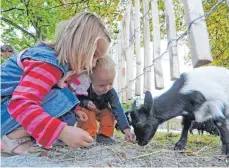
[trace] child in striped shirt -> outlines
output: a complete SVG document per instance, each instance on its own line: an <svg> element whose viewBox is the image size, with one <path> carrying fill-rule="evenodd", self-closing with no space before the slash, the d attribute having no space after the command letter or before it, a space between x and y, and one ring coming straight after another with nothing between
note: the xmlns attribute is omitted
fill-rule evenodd
<svg viewBox="0 0 229 168"><path fill-rule="evenodd" d="M29 49L22 54L19 61L23 64L19 65L17 61L18 57L12 57L5 61L1 66L1 151L6 153L15 154L28 154L33 143L29 137L31 136L41 145L46 148L50 148L56 139L60 139L70 147L88 146L93 140L91 136L85 131L75 127L61 119L65 117L79 102L76 96L67 88L62 84L63 89L56 87L61 78L65 76L63 81L67 81L75 74L79 74L81 70L85 70L90 71L94 67L97 60L106 54L111 40L108 34L107 30L102 22L98 17L91 13L85 12L72 17L69 21L65 22L65 26L61 31L57 33L57 39L53 42L44 42Z"/></svg>

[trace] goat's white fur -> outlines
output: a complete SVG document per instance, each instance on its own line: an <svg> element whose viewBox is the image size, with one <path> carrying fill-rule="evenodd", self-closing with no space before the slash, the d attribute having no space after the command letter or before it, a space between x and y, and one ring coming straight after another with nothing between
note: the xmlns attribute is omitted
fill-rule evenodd
<svg viewBox="0 0 229 168"><path fill-rule="evenodd" d="M192 91L198 91L202 93L206 100L206 101L198 110L194 112L195 118L198 122L201 122L207 119L212 116L223 117L225 118L223 114L223 109L224 109L229 106L229 70L225 68L221 67L217 67L209 66L207 67L203 67L194 69L186 74L186 80L184 86L180 91L180 93L185 94L191 93L189 92Z"/></svg>

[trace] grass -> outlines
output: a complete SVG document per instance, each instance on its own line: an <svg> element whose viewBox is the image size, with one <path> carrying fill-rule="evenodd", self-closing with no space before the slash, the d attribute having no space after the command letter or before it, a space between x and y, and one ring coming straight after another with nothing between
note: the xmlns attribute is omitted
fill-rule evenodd
<svg viewBox="0 0 229 168"><path fill-rule="evenodd" d="M126 104L122 104L122 106L125 112L126 111L128 110L131 109L131 105Z"/></svg>
<svg viewBox="0 0 229 168"><path fill-rule="evenodd" d="M212 154L212 152L217 151L221 152L220 151L221 147L221 143L220 138L221 137L207 134L202 135L194 134L189 134L188 137L188 141L186 147L187 148L183 151L189 155L203 155L208 156ZM152 147L155 149L166 149L173 150L175 144L179 139L181 134L177 133L157 132L151 142ZM123 137L122 133L120 131L116 131L115 134L118 137ZM149 153L151 150L150 148L150 150Z"/></svg>

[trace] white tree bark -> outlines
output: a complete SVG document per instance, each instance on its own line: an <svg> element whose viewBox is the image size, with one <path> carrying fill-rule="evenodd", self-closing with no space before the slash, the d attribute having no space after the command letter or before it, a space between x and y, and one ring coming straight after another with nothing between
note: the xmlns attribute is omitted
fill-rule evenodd
<svg viewBox="0 0 229 168"><path fill-rule="evenodd" d="M148 0L144 0L143 3L143 7L144 15L143 13L144 19L144 30L143 34L144 40L144 92L148 90L151 90L151 68L147 66L151 65L152 61L151 57L150 56L150 37L149 20L149 4Z"/></svg>
<svg viewBox="0 0 229 168"><path fill-rule="evenodd" d="M164 88L164 84L163 73L161 65L161 58L159 58L158 57L160 56L160 28L159 17L158 6L158 2L157 0L153 0L151 1L152 13L153 31L153 59L156 59L157 57L158 59L154 62L154 74L155 88L158 89L162 89Z"/></svg>
<svg viewBox="0 0 229 168"><path fill-rule="evenodd" d="M141 73L141 64L140 49L141 45L140 47L140 37L141 33L140 22L140 4L139 0L135 0L135 33L134 31L135 35L135 44L136 60L136 76L139 76ZM141 79L140 77L136 79L135 84L135 94L136 96L140 96L141 92Z"/></svg>
<svg viewBox="0 0 229 168"><path fill-rule="evenodd" d="M206 24L204 17L195 22L191 27L189 35L189 41L192 58L193 67L198 67L204 65L213 61L211 54L207 29ZM203 1L197 0L183 0L185 12L186 16L187 24L188 25L195 19L203 15L204 13L202 2Z"/></svg>
<svg viewBox="0 0 229 168"><path fill-rule="evenodd" d="M174 10L174 6L172 0L165 0L165 5L166 23L167 37L168 41L172 39L175 39L177 35L176 30L176 23ZM179 62L177 48L177 41L172 41L171 43L170 41L169 48L170 66L170 76L171 80L175 80L175 79L179 78L180 75Z"/></svg>

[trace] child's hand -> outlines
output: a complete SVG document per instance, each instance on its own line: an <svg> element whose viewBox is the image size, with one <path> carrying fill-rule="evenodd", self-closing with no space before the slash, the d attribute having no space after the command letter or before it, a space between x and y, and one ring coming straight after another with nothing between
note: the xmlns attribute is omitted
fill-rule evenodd
<svg viewBox="0 0 229 168"><path fill-rule="evenodd" d="M88 117L86 113L80 110L76 110L78 111L75 111L76 115L78 116L81 121L87 121L88 119Z"/></svg>
<svg viewBox="0 0 229 168"><path fill-rule="evenodd" d="M96 110L96 107L92 101L89 101L87 106L89 106L87 107L91 110Z"/></svg>
<svg viewBox="0 0 229 168"><path fill-rule="evenodd" d="M125 140L129 142L130 141L134 141L135 139L135 134L131 132L129 128L126 129L122 131L125 133Z"/></svg>
<svg viewBox="0 0 229 168"><path fill-rule="evenodd" d="M58 138L60 139L70 147L74 148L75 147L86 147L90 145L93 141L93 139L89 134L88 132L84 131L84 130L77 127L69 126L66 125L62 130Z"/></svg>

